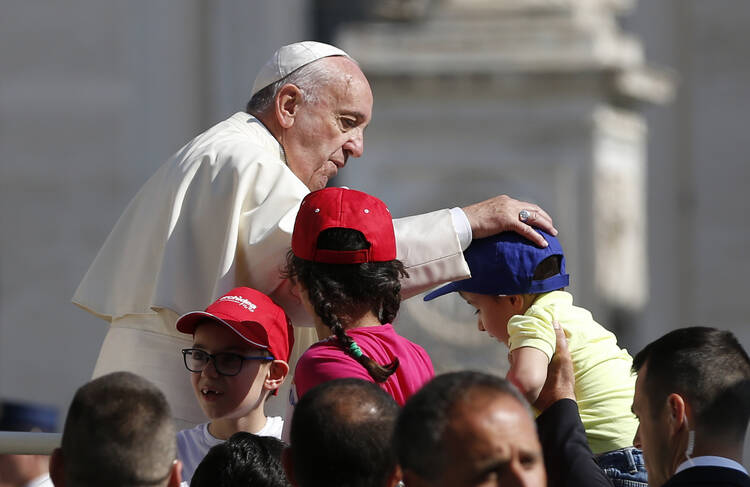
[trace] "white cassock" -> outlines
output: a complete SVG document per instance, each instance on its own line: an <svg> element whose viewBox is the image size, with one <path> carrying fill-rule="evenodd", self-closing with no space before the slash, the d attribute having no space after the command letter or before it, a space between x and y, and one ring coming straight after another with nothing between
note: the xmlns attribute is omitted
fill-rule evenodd
<svg viewBox="0 0 750 487"><path fill-rule="evenodd" d="M295 326L295 344L290 365L292 372L297 359L317 338L311 320L279 274L289 249L295 217L300 203L309 190L287 167L281 146L262 123L242 111L196 137L159 168L134 197L115 226L81 282L72 302L111 323L94 370L95 377L117 370L128 370L150 379L164 392L181 427L206 421L191 388L180 350L192 345L191 338L176 331L175 321L183 313L202 309L235 286L250 286L267 294L286 310ZM403 281L402 296L407 298L442 282L470 276L449 210L441 210L427 214L394 220L399 258L406 266L411 277ZM280 414L285 408L290 379L278 396L268 401L268 414Z"/></svg>

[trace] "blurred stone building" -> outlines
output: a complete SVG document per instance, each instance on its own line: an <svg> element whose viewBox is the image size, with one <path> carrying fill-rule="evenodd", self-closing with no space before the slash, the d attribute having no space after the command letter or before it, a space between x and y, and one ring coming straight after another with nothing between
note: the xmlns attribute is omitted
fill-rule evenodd
<svg viewBox="0 0 750 487"><path fill-rule="evenodd" d="M744 119L750 108L750 63L746 59L750 4L737 0L665 0L658 2L618 0L285 0L281 1L171 0L121 2L0 0L0 375L0 397L37 401L65 408L76 387L89 377L105 330L104 323L69 304L72 293L122 210L143 182L170 155L195 134L243 107L256 71L277 46L309 37L336 42L358 59L375 89L374 119L367 133L365 157L351 162L336 182L378 194L400 216L452 205L463 205L501 193L537 202L553 214L566 250L574 295L633 351L672 328L701 323L733 330L750 349L750 328L742 304L747 290L750 203L743 193L750 174ZM476 332L470 309L455 299L445 298L428 305L417 299L405 303L398 326L429 349L439 370L468 367L504 371L506 349Z"/></svg>

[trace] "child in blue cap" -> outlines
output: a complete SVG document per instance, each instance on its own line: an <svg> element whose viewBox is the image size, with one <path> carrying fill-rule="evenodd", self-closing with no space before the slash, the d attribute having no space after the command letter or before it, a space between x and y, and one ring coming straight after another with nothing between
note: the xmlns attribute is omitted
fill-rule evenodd
<svg viewBox="0 0 750 487"><path fill-rule="evenodd" d="M514 383L533 405L545 383L548 363L555 351L555 334L552 322L557 320L564 330L568 341L576 379L575 389L580 415L586 430L588 442L599 463L616 486L647 486L647 479L642 453L632 446L638 423L631 410L636 377L631 373L632 357L618 346L615 335L596 322L588 310L573 305L573 296L562 289L569 285L562 248L557 238L537 229L549 244L547 248L540 248L517 234L508 232L487 238L474 240L464 253L472 278L450 283L426 295L424 299L428 301L451 292L457 292L477 310L479 330L486 332L509 347L510 368L506 378Z"/></svg>

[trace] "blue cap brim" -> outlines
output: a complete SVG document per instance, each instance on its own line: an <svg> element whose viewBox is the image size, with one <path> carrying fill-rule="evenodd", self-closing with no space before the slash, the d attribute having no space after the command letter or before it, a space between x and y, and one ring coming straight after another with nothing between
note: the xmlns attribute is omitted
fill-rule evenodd
<svg viewBox="0 0 750 487"><path fill-rule="evenodd" d="M431 292L424 296L423 301L429 301L446 294L462 290L458 284L462 281L455 281L441 287Z"/></svg>

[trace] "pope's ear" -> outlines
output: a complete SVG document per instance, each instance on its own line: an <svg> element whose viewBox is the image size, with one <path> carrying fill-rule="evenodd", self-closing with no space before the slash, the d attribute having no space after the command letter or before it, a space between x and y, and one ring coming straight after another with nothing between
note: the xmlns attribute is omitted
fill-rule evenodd
<svg viewBox="0 0 750 487"><path fill-rule="evenodd" d="M280 126L285 129L290 129L293 125L303 100L303 94L297 86L292 84L286 84L278 91L274 100L275 115Z"/></svg>

